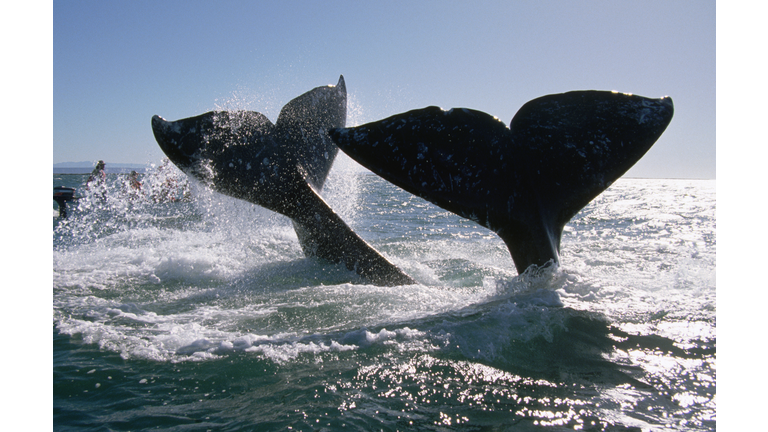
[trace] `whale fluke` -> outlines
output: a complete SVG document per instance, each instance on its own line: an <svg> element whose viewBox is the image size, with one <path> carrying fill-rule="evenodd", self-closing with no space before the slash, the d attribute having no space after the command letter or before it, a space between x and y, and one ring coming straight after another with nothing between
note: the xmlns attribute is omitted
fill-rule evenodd
<svg viewBox="0 0 768 432"><path fill-rule="evenodd" d="M342 76L336 86L318 87L297 97L283 107L274 126L262 113L248 111L213 111L197 116L169 122L156 115L152 119L152 127L156 140L165 153L181 170L221 193L253 203L287 216L291 219L305 255L343 264L371 283L382 285L397 285L415 283L412 279L382 256L348 227L317 193L322 188L338 150L326 133L329 128L344 127L346 120L346 87Z"/></svg>
<svg viewBox="0 0 768 432"><path fill-rule="evenodd" d="M673 115L673 103L669 97L657 99L605 91L575 91L540 97L525 104L514 117L509 128L493 116L472 109L458 108L445 111L435 106L414 110L353 128L336 128L329 131L330 137L350 157L390 182L447 210L474 221L496 232L507 245L519 274L532 265L541 266L559 263L560 242L564 225L580 210L621 176L645 154L665 130Z"/></svg>

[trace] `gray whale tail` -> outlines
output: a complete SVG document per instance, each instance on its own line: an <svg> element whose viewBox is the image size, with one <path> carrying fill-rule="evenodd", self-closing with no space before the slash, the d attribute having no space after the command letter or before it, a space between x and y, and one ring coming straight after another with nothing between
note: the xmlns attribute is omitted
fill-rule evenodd
<svg viewBox="0 0 768 432"><path fill-rule="evenodd" d="M559 263L560 242L564 225L582 208L619 178L649 150L670 123L674 110L671 98L652 99L639 96L603 91L575 91L544 96L528 102L517 112L508 128L495 117L479 111L461 108L445 111L437 107L414 110L353 128L336 128L329 131L330 138L350 157L390 182L447 210L474 221L496 232L507 245L519 273L531 266L544 266Z"/></svg>
<svg viewBox="0 0 768 432"><path fill-rule="evenodd" d="M318 87L295 98L283 107L274 125L261 113L249 111L213 111L197 116L170 122L154 115L151 122L155 138L163 151L181 170L221 193L256 204L290 217L305 255L345 264L347 268L356 272L369 282L381 285L395 285L415 283L412 279L391 263L351 230L317 193L322 188L338 150L327 134L329 128L344 127L346 120L346 87L342 76L336 86Z"/></svg>

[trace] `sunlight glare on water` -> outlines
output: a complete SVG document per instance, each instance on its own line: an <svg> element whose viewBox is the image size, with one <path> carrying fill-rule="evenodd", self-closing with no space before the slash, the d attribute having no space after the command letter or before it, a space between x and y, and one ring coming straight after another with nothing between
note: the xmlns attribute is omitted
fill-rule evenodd
<svg viewBox="0 0 768 432"><path fill-rule="evenodd" d="M323 195L356 232L420 282L414 286L373 287L342 267L304 257L288 219L272 212L216 193L189 181L189 197L173 203L122 199L122 178L112 176L107 201L76 208L68 220L53 219L54 418L75 428L141 417L154 426L242 429L258 423L268 430L352 429L531 428L582 430L625 430L638 429L710 430L716 423L715 183L665 180L620 180L574 218L564 233L560 268L517 275L504 243L485 229L413 197L341 159L328 178ZM65 182L81 190L86 176L54 176L54 186ZM142 394L142 405L129 402Z"/></svg>

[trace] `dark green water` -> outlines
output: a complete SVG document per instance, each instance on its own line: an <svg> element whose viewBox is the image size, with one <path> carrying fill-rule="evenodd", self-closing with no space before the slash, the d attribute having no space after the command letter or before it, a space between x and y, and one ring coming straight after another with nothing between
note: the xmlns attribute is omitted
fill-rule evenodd
<svg viewBox="0 0 768 432"><path fill-rule="evenodd" d="M288 223L273 214L192 187L192 200L168 203L120 200L120 178L113 177L108 200L62 221L53 220L53 417L55 430L388 430L713 430L716 420L715 198L713 182L621 180L575 218L564 235L562 268L535 275L517 276L504 245L485 230L409 196L372 176L337 174L328 179L327 198L357 232L420 282L412 287L372 287L361 282L354 274L322 262L304 259ZM54 176L54 184L81 187L85 176Z"/></svg>

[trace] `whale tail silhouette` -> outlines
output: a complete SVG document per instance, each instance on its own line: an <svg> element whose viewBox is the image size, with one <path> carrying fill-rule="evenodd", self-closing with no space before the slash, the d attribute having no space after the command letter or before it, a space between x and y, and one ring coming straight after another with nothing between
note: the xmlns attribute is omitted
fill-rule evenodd
<svg viewBox="0 0 768 432"><path fill-rule="evenodd" d="M412 279L387 260L350 229L319 195L338 150L327 134L328 128L343 127L346 121L346 87L342 76L336 86L318 87L295 98L283 107L274 126L262 113L247 111L216 111L171 122L155 116L151 119L155 137L162 150L181 170L221 193L253 203L287 216L291 219L304 254L337 263L341 262L373 284L390 285L414 283Z"/></svg>
<svg viewBox="0 0 768 432"><path fill-rule="evenodd" d="M350 157L390 182L445 209L472 220L496 232L506 244L520 274L531 265L542 266L559 262L560 242L564 225L582 208L619 178L647 152L665 130L673 115L673 103L669 97L654 99L606 91L575 91L540 97L525 104L514 117L509 129L496 118L480 111L462 108L445 111L437 107L414 110L353 128L336 128L329 131L332 140Z"/></svg>

